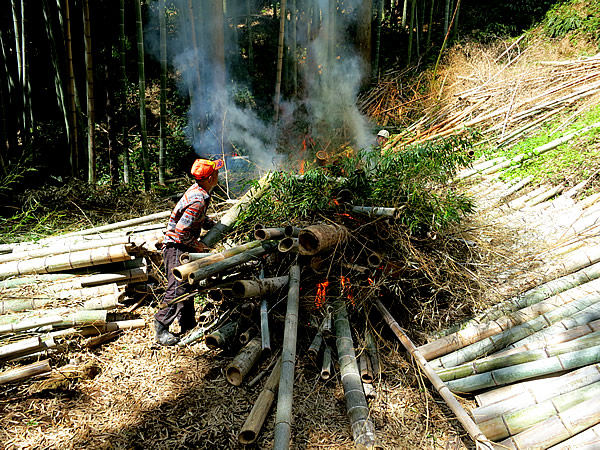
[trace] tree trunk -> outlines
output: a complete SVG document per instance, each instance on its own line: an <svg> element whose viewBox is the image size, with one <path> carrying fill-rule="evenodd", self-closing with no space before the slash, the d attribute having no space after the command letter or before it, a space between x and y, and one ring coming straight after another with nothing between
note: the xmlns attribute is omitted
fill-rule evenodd
<svg viewBox="0 0 600 450"><path fill-rule="evenodd" d="M411 0L411 9L410 13L409 32L408 50L407 61L407 65L410 65L412 61L413 45L415 34L414 30L416 25L415 22L415 18L416 0Z"/></svg>
<svg viewBox="0 0 600 450"><path fill-rule="evenodd" d="M291 42L290 46L291 50L289 55L291 60L292 66L292 74L291 81L294 98L297 98L298 94L298 69L297 46L297 13L298 15L296 0L292 0L291 7Z"/></svg>
<svg viewBox="0 0 600 450"><path fill-rule="evenodd" d="M89 0L84 0L83 5L85 45L86 82L87 94L87 124L88 146L87 158L88 160L88 181L91 185L96 183L96 172L95 139L95 125L94 118L95 114L94 105L94 79L92 53L92 43L90 23Z"/></svg>
<svg viewBox="0 0 600 450"><path fill-rule="evenodd" d="M283 51L284 45L285 23L285 14L280 14L277 59L276 80L275 89L274 112L274 119L276 123L279 118L279 110L281 91L282 68L283 64ZM285 11L286 4L286 0L281 0L281 12Z"/></svg>
<svg viewBox="0 0 600 450"><path fill-rule="evenodd" d="M144 43L143 42L143 28L141 6L141 0L135 0L136 14L137 36L138 62L139 89L140 129L142 150L143 168L144 183L145 191L149 191L151 187L150 168L148 149L146 125L145 83Z"/></svg>
<svg viewBox="0 0 600 450"><path fill-rule="evenodd" d="M159 164L158 168L159 184L165 185L165 165L166 143L166 121L167 81L167 49L166 40L167 36L166 29L166 15L165 0L159 0L158 12L159 16L160 40L160 62L161 66L160 83L160 119L159 142Z"/></svg>
<svg viewBox="0 0 600 450"><path fill-rule="evenodd" d="M371 58L372 48L372 44L371 40L372 32L372 10L373 4L372 0L365 0L361 2L357 12L357 24L356 39L358 46L358 51L364 61L367 65L367 67L371 67L372 57Z"/></svg>
<svg viewBox="0 0 600 450"><path fill-rule="evenodd" d="M126 68L125 45L125 0L120 0L119 44L120 66L120 95L121 137L121 148L123 156L123 183L129 184L129 169L130 164L129 160L128 135L128 119L127 96L127 77Z"/></svg>
<svg viewBox="0 0 600 450"><path fill-rule="evenodd" d="M425 47L426 51L430 48L433 23L433 17L435 5L435 0L431 0L431 4L429 12L428 25L426 43Z"/></svg>
<svg viewBox="0 0 600 450"><path fill-rule="evenodd" d="M376 22L375 45L374 54L372 66L372 73L371 75L374 80L378 78L380 62L381 31L383 21L384 7L384 0L375 0L376 2L377 13L376 14Z"/></svg>
<svg viewBox="0 0 600 450"><path fill-rule="evenodd" d="M66 0L65 5L66 46L68 63L69 80L68 89L70 101L69 103L70 111L70 120L71 152L71 175L76 176L78 175L79 167L79 153L77 117L76 98L76 91L72 49L71 24L69 6L70 0Z"/></svg>
<svg viewBox="0 0 600 450"><path fill-rule="evenodd" d="M252 13L253 11L251 5L251 0L246 0L246 11L247 15L246 20L247 35L248 55L248 69L251 76L254 72L254 62L253 39Z"/></svg>

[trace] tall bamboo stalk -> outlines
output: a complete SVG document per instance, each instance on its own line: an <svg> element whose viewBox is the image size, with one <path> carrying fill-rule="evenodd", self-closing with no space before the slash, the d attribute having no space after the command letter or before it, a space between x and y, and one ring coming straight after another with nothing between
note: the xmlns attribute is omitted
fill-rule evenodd
<svg viewBox="0 0 600 450"><path fill-rule="evenodd" d="M333 304L334 324L336 335L336 343L338 358L340 365L340 374L343 386L346 403L347 413L350 424L355 445L359 448L379 448L380 446L375 435L375 429L370 417L368 406L363 389L361 377L356 358L347 310L344 301L336 300Z"/></svg>
<svg viewBox="0 0 600 450"><path fill-rule="evenodd" d="M137 41L138 75L139 109L140 129L140 133L142 152L142 162L144 182L145 191L149 191L151 187L150 166L147 137L146 108L146 98L145 100L146 91L145 60L143 32L143 25L141 7L141 0L135 0Z"/></svg>
<svg viewBox="0 0 600 450"><path fill-rule="evenodd" d="M274 434L274 448L279 450L288 449L290 445L291 433L294 374L296 351L298 319L299 296L300 280L300 266L294 265L290 268L289 277L289 285L283 343L281 361L281 373L279 381L278 395Z"/></svg>

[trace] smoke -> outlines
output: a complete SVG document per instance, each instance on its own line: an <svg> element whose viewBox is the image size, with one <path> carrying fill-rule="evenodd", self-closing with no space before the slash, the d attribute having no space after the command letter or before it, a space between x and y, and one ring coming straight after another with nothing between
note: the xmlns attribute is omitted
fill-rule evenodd
<svg viewBox="0 0 600 450"><path fill-rule="evenodd" d="M225 32L225 58L217 54L219 46L215 44L215 27L219 27L219 21L208 19L213 2L206 0L193 2L194 10L190 11L188 0L174 0L169 2L168 27L171 31L167 40L168 62L178 73L178 88L181 95L189 98L190 103L186 133L189 142L200 157L210 157L239 151L247 156L263 170L280 169L288 157L277 153L277 142L285 127L289 127L300 104L308 113L308 121L313 137L325 136L333 130L342 128L358 149L374 144L374 137L365 118L356 108L356 99L365 68L363 63L350 44L346 44L345 34L356 18L356 8L361 0L344 1L344 14L335 14L336 20L330 20L327 0L320 0L322 24L313 40L298 28L298 47L307 48L309 64L300 65L299 82L304 88L303 98L297 101L283 101L280 106L279 122L275 124L261 120L253 109L235 96L250 89L237 80L233 80L230 55L238 56L239 52L230 32ZM150 20L145 33L146 50L149 54L160 60L158 5L156 1L150 4Z"/></svg>

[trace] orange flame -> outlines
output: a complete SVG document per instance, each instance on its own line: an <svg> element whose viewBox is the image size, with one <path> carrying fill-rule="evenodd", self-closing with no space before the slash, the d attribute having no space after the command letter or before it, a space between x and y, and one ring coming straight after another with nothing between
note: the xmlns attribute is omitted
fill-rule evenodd
<svg viewBox="0 0 600 450"><path fill-rule="evenodd" d="M374 283L373 278L372 280L369 276L369 278L367 278L367 280L369 284L369 285L373 285Z"/></svg>
<svg viewBox="0 0 600 450"><path fill-rule="evenodd" d="M304 174L305 172L305 160L300 160L299 165L299 174Z"/></svg>
<svg viewBox="0 0 600 450"><path fill-rule="evenodd" d="M324 304L326 300L326 291L329 284L328 280L326 280L320 283L317 283L317 293L315 299L315 305L317 309L320 309Z"/></svg>
<svg viewBox="0 0 600 450"><path fill-rule="evenodd" d="M355 305L355 302L352 290L352 286L349 278L344 276L341 276L342 295L343 294L347 295L346 296L350 301L353 306Z"/></svg>

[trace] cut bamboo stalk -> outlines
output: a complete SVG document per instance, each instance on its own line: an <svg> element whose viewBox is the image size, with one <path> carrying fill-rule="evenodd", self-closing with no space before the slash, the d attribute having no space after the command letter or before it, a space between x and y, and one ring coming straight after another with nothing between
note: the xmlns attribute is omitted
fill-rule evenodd
<svg viewBox="0 0 600 450"><path fill-rule="evenodd" d="M264 228L255 230L254 235L255 239L260 240L279 240L284 238L285 236L284 232L284 228Z"/></svg>
<svg viewBox="0 0 600 450"><path fill-rule="evenodd" d="M55 331L46 334L45 337L66 337L75 335L86 336L92 336L113 331L131 329L144 328L146 324L144 319L133 319L129 320L112 322L108 322L104 325L100 325L80 327L73 327Z"/></svg>
<svg viewBox="0 0 600 450"><path fill-rule="evenodd" d="M372 383L374 378L373 373L372 365L369 356L364 352L359 355L359 363L361 378L362 382L368 384Z"/></svg>
<svg viewBox="0 0 600 450"><path fill-rule="evenodd" d="M323 341L322 335L320 329L318 329L307 351L308 355L314 360L312 361L316 361L318 355Z"/></svg>
<svg viewBox="0 0 600 450"><path fill-rule="evenodd" d="M249 343L255 336L257 334L257 330L253 327L251 327L247 329L247 330L240 334L238 339L241 344L245 345Z"/></svg>
<svg viewBox="0 0 600 450"><path fill-rule="evenodd" d="M600 403L597 398L593 398L572 407L563 412L549 418L526 430L499 443L504 448L521 450L535 448L546 448L559 443L580 432L590 427L600 423Z"/></svg>
<svg viewBox="0 0 600 450"><path fill-rule="evenodd" d="M301 228L290 225L289 225L284 228L284 235L287 237L297 238L301 229Z"/></svg>
<svg viewBox="0 0 600 450"><path fill-rule="evenodd" d="M299 247L299 243L298 238L290 237L285 237L285 238L280 241L279 240L278 249L279 251L284 253L291 252L298 252Z"/></svg>
<svg viewBox="0 0 600 450"><path fill-rule="evenodd" d="M110 331L106 333L101 334L98 336L90 338L84 345L85 348L91 349L103 344L115 338L121 334L123 330L119 329L118 330Z"/></svg>
<svg viewBox="0 0 600 450"><path fill-rule="evenodd" d="M52 316L49 316L31 319L26 319L20 322L8 324L0 325L0 335L3 334L14 333L44 326L57 324L63 322L63 317L56 315Z"/></svg>
<svg viewBox="0 0 600 450"><path fill-rule="evenodd" d="M534 176L530 175L525 178L517 183L513 186L508 189L504 192L502 194L500 198L504 199L519 191L533 180L533 177Z"/></svg>
<svg viewBox="0 0 600 450"><path fill-rule="evenodd" d="M480 406L470 411L476 423L488 421L509 412L535 405L558 396L600 381L600 372L597 365L590 365L559 376L548 378L542 378L505 386L476 396L476 400Z"/></svg>
<svg viewBox="0 0 600 450"><path fill-rule="evenodd" d="M82 307L85 310L109 310L114 309L118 307L125 306L119 302L124 296L124 291L123 293L106 295L85 301Z"/></svg>
<svg viewBox="0 0 600 450"><path fill-rule="evenodd" d="M572 273L537 286L529 290L524 293L498 304L478 315L472 319L460 325L463 330L472 325L494 320L502 316L511 312L531 306L554 295L556 295L580 285L596 279L600 277L600 263L595 263L588 267L583 268ZM437 335L440 337L446 336L454 332L459 331L456 326L445 330Z"/></svg>
<svg viewBox="0 0 600 450"><path fill-rule="evenodd" d="M41 308L54 304L58 303L58 300L54 298L31 298L29 299L20 299L6 300L0 301L0 314L4 314L14 312L19 312Z"/></svg>
<svg viewBox="0 0 600 450"><path fill-rule="evenodd" d="M365 333L365 340L366 350L368 354L372 364L372 368L374 376L377 377L381 374L380 362L376 343L371 332L368 329Z"/></svg>
<svg viewBox="0 0 600 450"><path fill-rule="evenodd" d="M600 318L600 307L597 303L600 299L600 293L586 295L571 302L558 307L535 318L479 341L473 343L437 359L431 361L432 367L453 367L470 361L503 348L510 344L520 341L526 337L553 324L557 324L556 329L563 330ZM585 320L585 322L578 323L571 326L564 326L565 317L570 321L577 320ZM580 315L582 311L586 311L584 315Z"/></svg>
<svg viewBox="0 0 600 450"><path fill-rule="evenodd" d="M263 299L260 306L261 330L261 346L263 352L271 352L270 331L269 326L268 305L267 300Z"/></svg>
<svg viewBox="0 0 600 450"><path fill-rule="evenodd" d="M134 258L128 252L128 245L118 245L116 246L104 247L45 257L0 264L0 280L13 276L42 273L49 273L105 264L115 262L130 260Z"/></svg>
<svg viewBox="0 0 600 450"><path fill-rule="evenodd" d="M357 448L382 448L376 437L374 426L371 420L356 357L347 310L344 302L338 299L333 304L334 325L335 329L337 353L340 366L340 372L346 403L346 409L352 432L354 443Z"/></svg>
<svg viewBox="0 0 600 450"><path fill-rule="evenodd" d="M331 376L331 366L332 362L331 347L325 345L321 367L320 377L324 380L328 380Z"/></svg>
<svg viewBox="0 0 600 450"><path fill-rule="evenodd" d="M25 339L9 344L4 345L0 347L0 360L8 360L12 358L28 352L32 350L34 351L38 351L42 344L42 339L38 336Z"/></svg>
<svg viewBox="0 0 600 450"><path fill-rule="evenodd" d="M188 252L184 252L180 254L179 261L181 265L182 265L205 258L206 257L213 256L216 254L212 253L204 253Z"/></svg>
<svg viewBox="0 0 600 450"><path fill-rule="evenodd" d="M143 282L148 280L148 273L145 258L137 258L143 266L127 269L113 273L103 273L81 277L79 281L82 287L100 285L114 282L118 285L139 282Z"/></svg>
<svg viewBox="0 0 600 450"><path fill-rule="evenodd" d="M600 289L600 278L562 292L532 305L485 323L474 324L464 329L419 347L419 350L424 357L429 360L451 352L500 333L536 318L557 308L571 303L585 295L590 295Z"/></svg>
<svg viewBox="0 0 600 450"><path fill-rule="evenodd" d="M259 199L270 185L271 174L267 173L258 181L256 185L250 188L243 196L239 198L236 204L231 208L227 212L219 221L216 225L211 228L202 239L202 242L209 247L213 246L232 228L240 213L251 202Z"/></svg>
<svg viewBox="0 0 600 450"><path fill-rule="evenodd" d="M82 310L80 311L76 311L63 317L63 321L52 326L55 327L67 327L88 325L86 326L95 325L102 325L106 324L107 318L107 310Z"/></svg>
<svg viewBox="0 0 600 450"><path fill-rule="evenodd" d="M335 225L322 224L320 225L312 225L301 230L298 237L299 241L299 253L306 255L315 255L329 250L341 244L348 238L348 231L343 227Z"/></svg>
<svg viewBox="0 0 600 450"><path fill-rule="evenodd" d="M300 266L294 265L290 268L289 277L289 285L283 343L281 361L281 373L279 381L277 407L274 434L274 448L280 450L284 450L289 448L291 437L292 409L293 399L294 371L295 366L297 335L300 279Z"/></svg>
<svg viewBox="0 0 600 450"><path fill-rule="evenodd" d="M24 366L8 370L0 373L0 385L23 380L30 378L34 376L46 374L51 372L51 368L49 360L43 360Z"/></svg>
<svg viewBox="0 0 600 450"><path fill-rule="evenodd" d="M381 256L377 253L373 252L367 258L367 265L372 268L379 268L382 264L383 261Z"/></svg>
<svg viewBox="0 0 600 450"><path fill-rule="evenodd" d="M377 396L375 388L374 388L373 384L369 383L363 383L363 390L366 398L369 399L375 399Z"/></svg>
<svg viewBox="0 0 600 450"><path fill-rule="evenodd" d="M597 424L581 432L570 438L565 440L554 446L548 448L548 450L563 450L567 449L588 450L597 450L600 446L600 424Z"/></svg>
<svg viewBox="0 0 600 450"><path fill-rule="evenodd" d="M223 348L227 347L234 338L237 332L238 324L237 322L230 322L213 332L205 336L205 343L208 348L212 349Z"/></svg>
<svg viewBox="0 0 600 450"><path fill-rule="evenodd" d="M600 332L594 332L583 337L550 347L546 347L539 349L528 350L508 355L499 355L495 354L483 359L474 361L468 364L453 367L436 371L443 381L448 381L486 372L527 362L537 361L570 352L580 350L594 346L600 345Z"/></svg>
<svg viewBox="0 0 600 450"><path fill-rule="evenodd" d="M226 368L226 377L229 383L235 386L239 386L242 382L244 378L258 360L261 354L261 341L259 337L255 337L247 343Z"/></svg>
<svg viewBox="0 0 600 450"><path fill-rule="evenodd" d="M379 217L383 217L398 218L404 208L383 207L367 206L352 206L351 212L356 213L363 214L371 216Z"/></svg>
<svg viewBox="0 0 600 450"><path fill-rule="evenodd" d="M490 440L496 440L503 439L521 432L552 416L559 414L574 406L592 398L597 398L600 393L600 382L596 382L537 404L508 412L487 421L477 423L483 432Z"/></svg>
<svg viewBox="0 0 600 450"><path fill-rule="evenodd" d="M288 284L289 278L288 276L282 276L280 277L268 278L257 280L236 280L232 285L232 293L238 298L261 297L272 293L282 288Z"/></svg>
<svg viewBox="0 0 600 450"><path fill-rule="evenodd" d="M232 257L261 246L263 242L259 240L255 240L246 244L227 249L222 252L218 253L184 264L173 269L173 273L176 279L180 281L184 281L188 278L189 274L201 268Z"/></svg>
<svg viewBox="0 0 600 450"><path fill-rule="evenodd" d="M54 281L67 279L75 277L73 274L62 274L58 273L56 274L40 274L33 276L28 276L16 278L0 281L0 290L2 290L25 285L31 285L36 284L43 281Z"/></svg>
<svg viewBox="0 0 600 450"><path fill-rule="evenodd" d="M260 246L221 261L216 262L208 266L202 267L188 275L188 280L192 285L211 276L239 265L259 257L276 249L276 243L272 242L267 242L261 241L262 245ZM174 274L176 269L175 268L173 272Z"/></svg>
<svg viewBox="0 0 600 450"><path fill-rule="evenodd" d="M426 375L434 387L442 397L473 440L477 445L481 445L485 448L492 448L489 441L469 416L448 388L431 367L415 346L381 302L380 300L376 300L376 305L381 314L388 325L409 353L413 356L419 367Z"/></svg>
<svg viewBox="0 0 600 450"><path fill-rule="evenodd" d="M278 389L281 371L281 358L280 356L255 403L251 411L238 434L238 441L242 444L246 445L254 443L258 437L259 433L270 410Z"/></svg>
<svg viewBox="0 0 600 450"><path fill-rule="evenodd" d="M483 389L502 385L572 369L578 368L590 364L600 362L600 346L595 346L586 349L567 353L538 361L529 362L499 369L450 381L447 384L449 389L457 393L473 392Z"/></svg>
<svg viewBox="0 0 600 450"><path fill-rule="evenodd" d="M563 191L565 186L561 184L550 189L544 192L530 200L526 202L524 208L531 208L545 201L550 199Z"/></svg>

